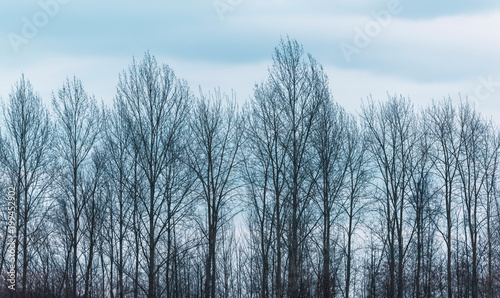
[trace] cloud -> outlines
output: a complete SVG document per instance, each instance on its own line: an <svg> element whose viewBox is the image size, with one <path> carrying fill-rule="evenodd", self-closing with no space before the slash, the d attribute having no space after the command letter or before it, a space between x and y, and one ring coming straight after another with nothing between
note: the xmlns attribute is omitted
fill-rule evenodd
<svg viewBox="0 0 500 298"><path fill-rule="evenodd" d="M500 61L497 57L500 47L500 11L497 4L491 0L467 1L420 2L413 0L401 0L402 12L391 16L390 23L369 39L369 44L347 62L340 46L343 42L352 44L358 29L362 31L374 20L373 14L387 8L391 0L318 1L290 0L243 0L224 13L224 20L220 19L211 0L164 1L158 0L88 1L70 0L18 53L13 50L6 37L9 32L21 32L24 18L30 19L41 7L35 2L0 1L1 22L0 31L0 93L4 98L8 93L11 85L23 71L44 96L57 89L66 76L79 75L91 92L107 100L113 97L119 72L129 66L132 56L141 57L148 49L162 61L171 65L180 77L186 78L196 92L199 84L206 90L219 85L227 92L233 87L241 97L246 98L252 93L253 84L266 78L273 51L280 38L288 35L303 44L305 49L328 69L334 93L359 106L359 99L373 92L384 98L386 91L415 94L418 101L460 92L473 93L479 76L499 75ZM496 103L494 94L484 105Z"/></svg>
<svg viewBox="0 0 500 298"><path fill-rule="evenodd" d="M461 16L445 17L429 20L409 20L397 18L378 35L372 39L366 48L361 49L360 53L354 54L350 63L343 59L341 48L337 46L336 57L336 65L340 67L371 71L379 74L403 77L422 82L429 82L446 81L469 78L482 74L493 72L500 68L500 60L496 58L500 47L500 40L495 37L500 35L500 13L494 12L486 15ZM342 36L336 36L339 45L343 42L349 42L353 45L357 33L353 32L350 37ZM360 22L359 28L371 20L366 18L365 22Z"/></svg>
<svg viewBox="0 0 500 298"><path fill-rule="evenodd" d="M495 0L477 0L473 1L465 0L451 0L431 1L401 0L405 8L401 16L405 18L414 19L429 19L446 16L479 14L500 8L500 3Z"/></svg>

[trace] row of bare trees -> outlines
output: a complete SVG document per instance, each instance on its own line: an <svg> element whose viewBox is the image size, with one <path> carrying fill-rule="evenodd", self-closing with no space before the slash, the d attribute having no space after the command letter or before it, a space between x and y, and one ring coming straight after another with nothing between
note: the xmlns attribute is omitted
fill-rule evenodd
<svg viewBox="0 0 500 298"><path fill-rule="evenodd" d="M176 77L173 70L147 53L141 61L134 60L120 76L112 108L98 103L77 78L69 79L52 96L52 109L47 109L24 75L15 85L3 107L0 149L1 196L6 197L9 187L15 187L16 221L8 221L7 202L3 199L4 212L0 212L0 240L1 296L38 297L394 297L493 297L500 289L500 209L498 184L500 135L495 123L482 117L466 100L456 104L450 99L435 102L418 111L407 98L390 96L385 102L366 101L357 115L348 113L332 99L328 79L321 65L294 40L285 39L276 47L267 80L255 85L253 97L240 109L235 95L215 90L194 95L186 82ZM14 223L16 235L14 250L16 273L15 293L8 289L9 254L8 229Z"/></svg>

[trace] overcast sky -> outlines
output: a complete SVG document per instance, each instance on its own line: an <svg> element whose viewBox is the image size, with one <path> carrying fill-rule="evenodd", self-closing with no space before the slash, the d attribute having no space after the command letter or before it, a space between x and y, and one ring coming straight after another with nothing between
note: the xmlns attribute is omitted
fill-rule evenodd
<svg viewBox="0 0 500 298"><path fill-rule="evenodd" d="M500 1L492 0L419 1L415 0L308 0L182 0L126 0L114 1L53 0L31 1L5 0L0 2L0 97L6 99L14 82L24 73L48 104L52 92L61 86L66 77L75 75L82 80L87 90L106 103L111 103L115 92L119 73L127 68L134 56L140 59L148 49L160 62L169 64L178 76L187 80L196 95L200 85L205 91L218 86L227 93L233 88L242 103L251 96L254 84L266 79L274 48L282 37L290 36L303 44L305 51L311 53L324 67L329 77L333 97L351 112L358 111L362 100L371 95L375 100L385 100L388 93L409 96L418 107L432 100L450 96L458 101L459 95L473 99L481 112L500 123Z"/></svg>

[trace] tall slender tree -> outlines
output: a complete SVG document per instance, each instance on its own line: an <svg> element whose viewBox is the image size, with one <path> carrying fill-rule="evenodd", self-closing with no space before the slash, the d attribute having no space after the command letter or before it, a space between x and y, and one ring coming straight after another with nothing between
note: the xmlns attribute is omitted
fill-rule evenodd
<svg viewBox="0 0 500 298"><path fill-rule="evenodd" d="M251 103L251 110L248 121L248 147L255 150L248 152L246 173L249 180L251 206L261 215L257 215L260 222L261 250L263 259L262 276L262 294L265 298L267 294L266 276L268 270L274 271L274 285L272 289L276 297L283 297L283 270L282 260L283 256L284 204L286 194L286 169L289 165L288 154L290 137L283 134L285 130L284 115L285 111L280 108L280 104L272 86L268 84L260 84L255 87L254 96ZM276 261L272 269L266 266L267 249L264 237L266 228L270 229L268 233L274 253ZM270 225L265 226L266 216L266 207L271 215ZM269 196L269 204L266 203Z"/></svg>
<svg viewBox="0 0 500 298"><path fill-rule="evenodd" d="M21 286L22 295L28 295L28 281L30 261L35 257L36 244L39 240L40 231L43 222L46 218L45 208L48 191L54 175L51 148L52 129L48 112L44 106L41 98L33 89L30 82L23 75L13 88L9 98L8 104L3 110L5 132L4 137L1 141L3 145L0 154L0 161L11 175L11 183L16 189L17 237L15 257L22 256L20 269L22 273ZM23 253L18 254L20 246Z"/></svg>
<svg viewBox="0 0 500 298"><path fill-rule="evenodd" d="M371 147L369 149L376 162L380 184L377 185L377 190L382 196L380 201L386 223L386 233L389 283L386 296L402 298L404 293L404 264L407 245L411 242L413 231L408 231L404 228L406 223L405 218L409 197L411 178L413 174L413 169L411 165L418 137L415 128L417 119L413 112L413 107L409 100L403 98L391 97L386 103L376 107L373 102L363 109L362 117L370 136ZM406 232L410 238L405 241Z"/></svg>
<svg viewBox="0 0 500 298"><path fill-rule="evenodd" d="M125 293L125 283L124 279L126 263L125 255L127 248L127 243L126 243L128 231L131 226L131 219L128 215L131 211L133 206L132 197L128 191L132 184L133 162L133 150L130 145L131 137L127 125L127 121L123 104L115 100L113 110L107 112L106 123L104 132L105 134L103 145L107 153L107 167L106 165L107 177L110 178L114 196L110 208L110 228L112 232L110 243L116 238L116 248L117 258L115 262L118 276L117 285L117 297L123 298ZM113 265L114 258L112 249L111 258L111 265ZM113 218L118 222L113 223Z"/></svg>
<svg viewBox="0 0 500 298"><path fill-rule="evenodd" d="M57 120L57 127L58 133L56 137L55 147L60 157L61 173L58 183L59 187L58 204L60 212L66 216L62 227L67 234L67 239L69 240L68 255L72 257L71 261L67 258L67 262L71 264L71 283L67 284L67 293L72 296L79 296L78 279L81 253L79 246L81 239L82 217L90 197L85 195L83 187L84 183L84 170L91 161L90 157L99 138L101 127L101 115L94 96L89 95L85 90L80 80L75 77L71 80L67 79L62 88L58 90L57 97L53 95L53 105Z"/></svg>
<svg viewBox="0 0 500 298"><path fill-rule="evenodd" d="M346 259L345 287L344 292L346 298L351 296L351 288L354 256L356 231L358 227L363 221L363 216L366 203L366 199L369 180L372 177L371 172L367 164L367 159L368 155L366 152L368 145L366 135L362 132L356 119L351 116L346 122L345 147L345 156L347 164L345 200L342 204L342 209L347 221L344 225L347 236L347 242L345 250Z"/></svg>
<svg viewBox="0 0 500 298"><path fill-rule="evenodd" d="M205 274L204 297L216 297L217 264L216 252L218 233L221 228L232 217L229 211L231 204L231 200L238 185L236 181L236 167L240 162L238 154L242 140L242 121L234 103L234 96L231 100L219 90L215 90L214 93L201 94L194 110L191 126L191 131L193 135L191 146L189 146L189 164L197 179L197 196L203 204L205 223L200 223L207 246L205 266Z"/></svg>
<svg viewBox="0 0 500 298"><path fill-rule="evenodd" d="M286 147L288 163L285 173L287 187L286 192L287 196L283 203L287 220L288 281L288 296L293 297L299 297L301 278L299 258L299 248L304 236L309 234L307 225L303 225L306 211L310 206L314 184L310 174L312 160L311 156L312 152L310 144L312 132L317 122L318 111L325 98L323 89L328 88L322 84L325 77L322 67L309 55L306 59L302 47L297 41L289 39L282 40L275 50L273 58L273 66L269 69L268 87L271 91L270 95L275 97L276 109L282 110L280 120L283 129L280 133L280 146Z"/></svg>
<svg viewBox="0 0 500 298"><path fill-rule="evenodd" d="M134 60L127 71L121 75L118 85L117 102L123 107L128 129L131 136L133 151L138 155L134 159L147 182L146 193L136 194L135 199L139 201L146 214L146 218L139 218L139 224L136 228L141 229L145 232L146 238L141 244L146 262L146 272L148 280L147 297L154 298L159 296L157 277L160 271L160 266L157 260L158 244L160 240L167 231L170 221L169 214L165 212L168 207L170 198L165 191L166 186L162 178L168 166L179 157L179 148L178 143L189 113L191 94L186 82L177 78L172 70L166 65L159 65L154 56L146 53L143 60L138 63Z"/></svg>
<svg viewBox="0 0 500 298"><path fill-rule="evenodd" d="M445 206L445 229L442 233L447 249L446 257L447 261L446 269L447 275L447 294L448 298L453 297L452 274L452 237L454 217L454 186L458 172L458 153L460 149L460 142L456 125L456 111L450 99L439 102L433 102L427 110L425 117L429 130L430 136L434 141L434 148L431 154L439 182L442 186Z"/></svg>
<svg viewBox="0 0 500 298"><path fill-rule="evenodd" d="M345 190L344 185L348 171L348 153L345 146L346 139L345 136L347 129L347 115L341 108L333 104L330 99L326 88L323 88L325 94L317 93L316 96L321 97L325 97L319 110L318 115L318 128L314 131L311 144L315 149L317 156L317 165L318 177L316 178L318 185L318 205L322 220L322 272L321 281L322 297L331 297L332 288L331 267L333 262L330 255L331 247L331 233L333 223L339 213L340 208L334 208L341 205L342 193ZM322 86L327 86L325 81Z"/></svg>
<svg viewBox="0 0 500 298"><path fill-rule="evenodd" d="M485 187L487 176L487 171L490 161L486 164L481 164L481 160L485 159L486 150L487 126L485 122L480 116L473 106L467 102L460 104L459 113L460 138L462 146L460 151L458 169L460 180L460 185L464 209L464 229L467 229L472 257L471 266L472 274L470 282L471 287L470 290L471 297L475 298L479 296L479 251L480 247L479 240L479 236L481 228L481 224L484 220L481 210L482 200L482 193ZM490 160L492 156L486 158L486 160Z"/></svg>

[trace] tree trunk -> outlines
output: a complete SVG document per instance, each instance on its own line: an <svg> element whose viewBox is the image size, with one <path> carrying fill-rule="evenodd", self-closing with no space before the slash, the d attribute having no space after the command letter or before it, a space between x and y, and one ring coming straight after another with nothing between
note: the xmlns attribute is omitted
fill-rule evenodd
<svg viewBox="0 0 500 298"><path fill-rule="evenodd" d="M349 221L348 230L347 237L348 235L347 244L347 259L346 274L345 295L346 298L349 298L350 289L351 269L351 250L352 240L353 228L352 224L353 218L353 206L352 204L353 200L351 197L350 204L350 208Z"/></svg>
<svg viewBox="0 0 500 298"><path fill-rule="evenodd" d="M155 287L155 271L156 267L155 258L155 235L154 214L155 210L154 205L154 198L155 194L154 189L155 185L150 183L150 192L149 227L149 249L148 272L148 298L156 298Z"/></svg>
<svg viewBox="0 0 500 298"><path fill-rule="evenodd" d="M72 276L72 295L77 298L77 247L78 225L78 212L77 189L77 169L75 166L73 169L73 201L74 199L73 205L74 209L73 210L74 214L73 229L73 240L72 244L73 250L73 258L72 263L73 267ZM75 163L76 165L76 160Z"/></svg>
<svg viewBox="0 0 500 298"><path fill-rule="evenodd" d="M324 208L323 221L324 226L323 235L323 252L322 250L323 257L323 268L322 276L323 284L322 282L323 294L323 298L328 298L331 296L330 291L330 213L329 208L328 195L326 195L323 208Z"/></svg>

